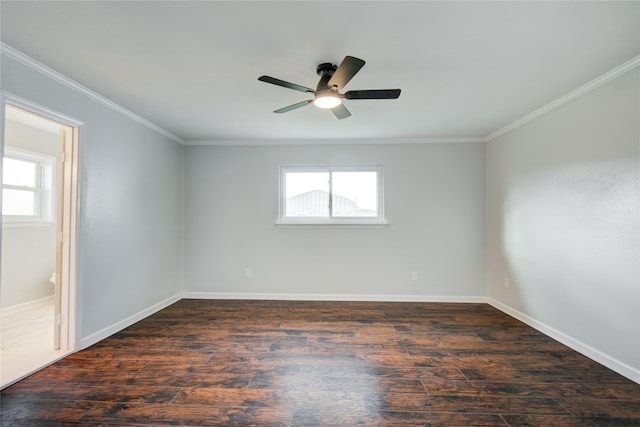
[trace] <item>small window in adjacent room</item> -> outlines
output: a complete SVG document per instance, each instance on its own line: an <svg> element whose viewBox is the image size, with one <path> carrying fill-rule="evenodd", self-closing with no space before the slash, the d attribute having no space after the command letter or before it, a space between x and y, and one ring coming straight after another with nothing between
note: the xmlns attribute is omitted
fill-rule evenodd
<svg viewBox="0 0 640 427"><path fill-rule="evenodd" d="M54 158L43 154L6 147L3 159L2 204L2 212L3 222L51 222L53 218L53 196Z"/></svg>
<svg viewBox="0 0 640 427"><path fill-rule="evenodd" d="M382 166L282 166L280 172L279 224L333 225L361 225L384 224L382 182Z"/></svg>

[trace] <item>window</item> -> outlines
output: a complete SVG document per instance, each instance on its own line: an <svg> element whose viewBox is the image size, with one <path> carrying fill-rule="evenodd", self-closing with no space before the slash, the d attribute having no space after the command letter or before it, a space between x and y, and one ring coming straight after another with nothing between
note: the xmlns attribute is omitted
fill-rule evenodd
<svg viewBox="0 0 640 427"><path fill-rule="evenodd" d="M382 188L382 166L282 166L280 172L279 224L311 224L315 225L328 224L344 225L353 224L384 224Z"/></svg>
<svg viewBox="0 0 640 427"><path fill-rule="evenodd" d="M49 222L53 220L53 172L54 158L43 154L6 147L3 159L2 204L2 211L3 221L10 222Z"/></svg>

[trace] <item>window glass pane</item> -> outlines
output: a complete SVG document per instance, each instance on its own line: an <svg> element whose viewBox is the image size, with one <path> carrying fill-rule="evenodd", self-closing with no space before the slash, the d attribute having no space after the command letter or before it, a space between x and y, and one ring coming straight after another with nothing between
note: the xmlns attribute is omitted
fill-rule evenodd
<svg viewBox="0 0 640 427"><path fill-rule="evenodd" d="M3 160L3 185L12 185L21 186L36 187L37 167L37 163L30 161L4 157Z"/></svg>
<svg viewBox="0 0 640 427"><path fill-rule="evenodd" d="M329 172L287 172L285 175L285 192L286 196L285 217L329 217Z"/></svg>
<svg viewBox="0 0 640 427"><path fill-rule="evenodd" d="M27 190L3 189L2 194L2 215L17 216L37 216L37 211L36 192Z"/></svg>
<svg viewBox="0 0 640 427"><path fill-rule="evenodd" d="M332 199L333 212L333 216L338 217L377 217L378 202L377 179L377 172L371 171L364 172L333 172L332 179L333 201Z"/></svg>

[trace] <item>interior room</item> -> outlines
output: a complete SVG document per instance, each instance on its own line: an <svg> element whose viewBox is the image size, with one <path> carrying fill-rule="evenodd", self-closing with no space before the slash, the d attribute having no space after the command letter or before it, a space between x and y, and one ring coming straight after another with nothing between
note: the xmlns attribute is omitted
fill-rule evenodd
<svg viewBox="0 0 640 427"><path fill-rule="evenodd" d="M6 162L12 124L6 109L17 108L57 121L72 131L74 154L55 161L69 179L68 228L58 234L67 261L59 276L66 289L59 301L65 314L56 318L68 340L61 355L2 383L2 424L42 425L48 422L160 425L625 425L640 424L640 90L640 1L533 2L341 1L64 2L3 0L0 5L2 147ZM9 228L3 209L1 310L18 310L24 301L7 286L18 252L5 246L21 228ZM31 299L51 298L49 276ZM323 108L315 101L329 96L338 106Z"/></svg>
<svg viewBox="0 0 640 427"><path fill-rule="evenodd" d="M9 198L5 199L3 214L2 265L1 271L0 306L1 328L0 335L0 357L2 361L0 368L2 383L11 382L27 373L55 360L63 354L56 347L54 339L56 264L56 221L55 214L57 162L60 125L12 107L7 107L5 118L5 134L4 156L8 166L4 169L3 189L9 190ZM25 218L22 203L15 196L15 189L25 183L29 186L36 186L41 193L40 215ZM41 180L41 186L27 181L35 175ZM27 206L27 214L35 206ZM10 198L13 189L14 199Z"/></svg>

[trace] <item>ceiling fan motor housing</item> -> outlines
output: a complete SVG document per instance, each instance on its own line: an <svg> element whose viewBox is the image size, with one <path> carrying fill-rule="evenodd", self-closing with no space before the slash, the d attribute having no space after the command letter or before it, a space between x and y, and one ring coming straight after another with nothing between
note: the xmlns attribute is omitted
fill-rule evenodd
<svg viewBox="0 0 640 427"><path fill-rule="evenodd" d="M322 63L317 66L317 74L321 77L316 88L316 98L323 96L336 96L338 87L330 87L328 83L331 78L334 74L337 68L336 64L326 63Z"/></svg>
<svg viewBox="0 0 640 427"><path fill-rule="evenodd" d="M317 74L320 76L327 76L325 75L331 76L334 74L337 68L337 65L330 63L322 63L317 66Z"/></svg>

